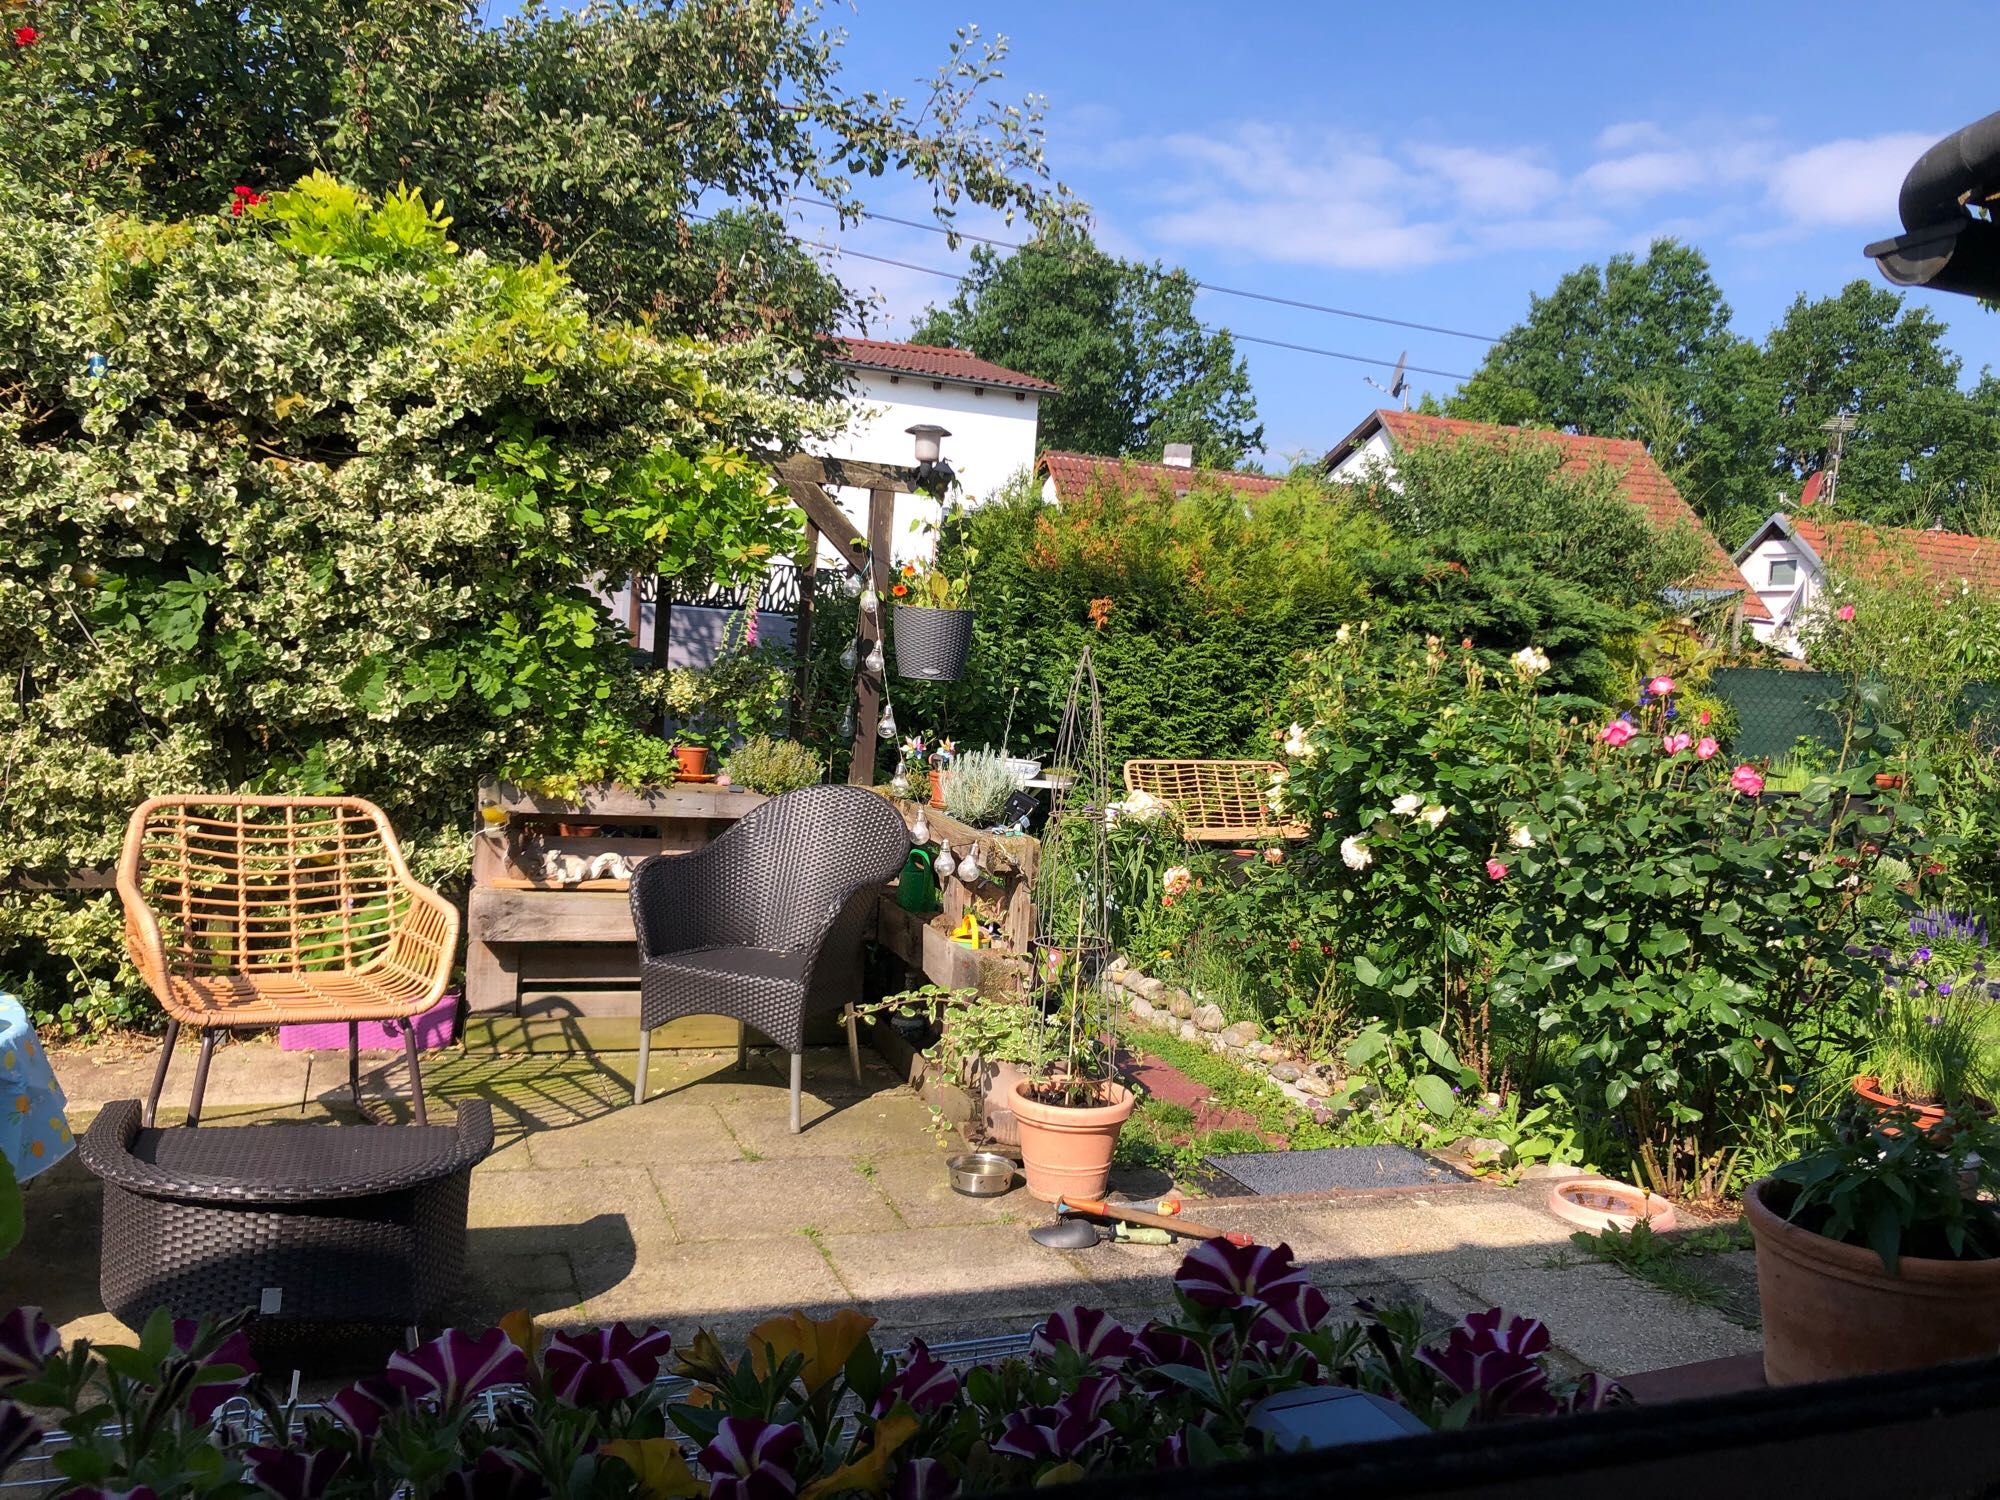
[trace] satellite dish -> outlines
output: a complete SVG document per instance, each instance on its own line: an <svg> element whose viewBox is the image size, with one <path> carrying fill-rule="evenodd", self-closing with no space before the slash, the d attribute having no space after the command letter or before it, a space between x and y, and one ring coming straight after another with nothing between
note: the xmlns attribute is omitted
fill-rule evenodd
<svg viewBox="0 0 2000 1500"><path fill-rule="evenodd" d="M1366 383L1376 389L1384 392L1393 400L1402 401L1405 410L1408 409L1407 394L1409 386L1406 376L1407 349L1400 354L1393 371L1390 383L1386 386L1370 377L1363 377Z"/></svg>

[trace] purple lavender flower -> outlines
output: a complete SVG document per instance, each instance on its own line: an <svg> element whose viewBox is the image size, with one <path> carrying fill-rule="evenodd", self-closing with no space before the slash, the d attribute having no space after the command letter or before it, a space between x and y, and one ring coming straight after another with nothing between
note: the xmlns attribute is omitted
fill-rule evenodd
<svg viewBox="0 0 2000 1500"><path fill-rule="evenodd" d="M1923 946L1916 949L1911 955L1911 960L1913 964L1921 965L1928 962L1932 956L1932 950L1927 946Z"/></svg>
<svg viewBox="0 0 2000 1500"><path fill-rule="evenodd" d="M1940 997L1949 997L1953 991L1953 983L1948 980L1939 980L1935 986Z"/></svg>
<svg viewBox="0 0 2000 1500"><path fill-rule="evenodd" d="M1937 1027L1943 1025L1943 1016L1934 1013L1928 1014L1923 1018L1925 1025L1933 1027Z"/></svg>

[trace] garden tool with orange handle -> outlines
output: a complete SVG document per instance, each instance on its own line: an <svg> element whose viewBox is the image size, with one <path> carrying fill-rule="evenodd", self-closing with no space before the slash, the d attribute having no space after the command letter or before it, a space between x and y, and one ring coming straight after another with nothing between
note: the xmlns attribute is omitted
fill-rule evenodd
<svg viewBox="0 0 2000 1500"><path fill-rule="evenodd" d="M1238 1231L1228 1231L1184 1219L1177 1212L1163 1213L1148 1212L1131 1206L1095 1200L1060 1198L1055 1205L1058 1215L1070 1213L1113 1219L1165 1230L1181 1237L1203 1240L1222 1239L1241 1248L1253 1244L1251 1236ZM1171 1200L1178 1210L1178 1200Z"/></svg>

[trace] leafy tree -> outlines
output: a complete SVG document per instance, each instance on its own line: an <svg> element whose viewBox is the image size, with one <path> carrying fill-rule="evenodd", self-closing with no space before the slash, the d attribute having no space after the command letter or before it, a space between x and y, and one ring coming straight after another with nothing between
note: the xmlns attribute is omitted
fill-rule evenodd
<svg viewBox="0 0 2000 1500"><path fill-rule="evenodd" d="M1856 279L1835 296L1795 299L1764 345L1765 376L1776 401L1773 426L1775 478L1791 486L1826 466L1832 437L1821 426L1838 412L1857 418L1844 444L1836 502L1841 515L1884 522L1958 518L1975 508L1983 488L2000 480L2000 388L1989 373L1970 396L1958 386L1963 363L1942 344L1946 326L1922 306L1906 306L1902 294Z"/></svg>
<svg viewBox="0 0 2000 1500"><path fill-rule="evenodd" d="M239 184L263 191L320 168L378 194L415 181L452 206L456 239L508 261L553 257L604 313L650 316L672 331L732 338L747 322L776 334L783 363L832 381L816 338L861 306L788 238L776 211L801 191L852 211L860 205L856 181L898 171L930 186L941 221L968 202L1053 223L1073 205L1045 182L1038 108L1001 106L987 98L1006 47L961 30L921 105L845 85L838 60L842 34L823 29L815 6L736 0L696 6L665 0L594 0L571 11L530 0L517 15L489 28L463 0L254 0L235 6L174 0L53 0L36 8L37 42L9 49L0 70L0 168L50 200L169 219L213 213ZM742 211L710 220L696 209L709 194L730 198Z"/></svg>
<svg viewBox="0 0 2000 1500"><path fill-rule="evenodd" d="M1067 228L1045 236L1004 258L984 245L974 250L972 274L947 306L930 308L914 334L917 341L961 348L1062 387L1043 404L1040 433L1045 446L1111 456L1158 456L1167 442L1190 442L1200 465L1231 467L1263 443L1246 366L1227 331L1204 331L1194 308L1195 284L1184 271L1120 260L1101 252L1080 229Z"/></svg>
<svg viewBox="0 0 2000 1500"><path fill-rule="evenodd" d="M261 205L169 223L112 215L79 225L0 203L0 718L0 884L0 970L54 966L73 1026L119 1012L116 902L20 893L22 875L45 878L112 859L130 807L160 791L236 788L364 794L385 806L429 875L463 866L465 799L480 774L610 734L635 742L639 694L623 639L583 581L645 569L744 580L799 542L799 524L742 449L805 419L796 398L758 395L740 373L769 357L745 344L719 348L599 318L553 262L514 267L452 245L440 208L413 191L376 202L320 176Z"/></svg>
<svg viewBox="0 0 2000 1500"><path fill-rule="evenodd" d="M1755 346L1730 331L1731 312L1700 251L1670 239L1655 240L1643 260L1624 254L1571 271L1548 296L1532 296L1529 316L1494 345L1470 382L1445 405L1450 415L1504 424L1543 425L1593 435L1657 440L1665 429L1672 439L1654 451L1698 511L1713 518L1740 501L1755 509L1763 497L1745 493L1753 457L1765 451L1761 417L1769 405L1761 391Z"/></svg>
<svg viewBox="0 0 2000 1500"><path fill-rule="evenodd" d="M1466 640L1497 670L1515 650L1532 645L1550 657L1549 686L1611 699L1626 690L1613 648L1660 617L1662 592L1698 574L1706 551L1691 528L1663 535L1619 491L1619 475L1605 465L1575 470L1557 443L1530 438L1504 443L1470 440L1409 445L1398 451L1393 475L1377 473L1354 485L1354 502L1398 541L1360 559L1382 623L1412 634L1433 635L1453 647Z"/></svg>

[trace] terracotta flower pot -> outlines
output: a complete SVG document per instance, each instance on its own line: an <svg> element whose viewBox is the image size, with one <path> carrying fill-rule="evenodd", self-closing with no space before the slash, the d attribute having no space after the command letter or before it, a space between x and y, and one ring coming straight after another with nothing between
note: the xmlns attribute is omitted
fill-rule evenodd
<svg viewBox="0 0 2000 1500"><path fill-rule="evenodd" d="M705 775L709 751L707 747L695 745L677 745L674 750L679 777L683 779L693 779Z"/></svg>
<svg viewBox="0 0 2000 1500"><path fill-rule="evenodd" d="M1926 1367L1958 1360L1991 1357L2000 1346L2000 1260L1958 1261L1901 1257L1898 1275L1890 1276L1873 1250L1832 1240L1788 1222L1763 1201L1771 1178L1753 1184L1743 1199L1755 1246L1767 1381L1783 1385Z"/></svg>
<svg viewBox="0 0 2000 1500"><path fill-rule="evenodd" d="M1011 1105L1019 1132L1027 1190L1035 1198L1051 1203L1060 1198L1100 1198L1107 1186L1112 1157L1121 1127L1132 1112L1136 1100L1129 1090L1115 1083L1105 1085L1111 1104L1076 1107L1041 1102L1032 1097L1028 1080L1016 1085Z"/></svg>
<svg viewBox="0 0 2000 1500"><path fill-rule="evenodd" d="M1852 1088L1856 1094L1879 1110L1903 1109L1913 1114L1919 1127L1927 1134L1935 1132L1945 1119L1945 1109L1940 1105L1922 1104L1893 1096L1882 1090L1879 1079L1871 1075L1861 1075L1852 1080ZM1995 1105L1983 1100L1973 1100L1974 1107L1982 1117L1991 1118L1995 1111Z"/></svg>
<svg viewBox="0 0 2000 1500"><path fill-rule="evenodd" d="M929 802L932 807L941 810L945 808L944 792L948 773L946 769L939 767L930 771L930 791Z"/></svg>

